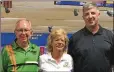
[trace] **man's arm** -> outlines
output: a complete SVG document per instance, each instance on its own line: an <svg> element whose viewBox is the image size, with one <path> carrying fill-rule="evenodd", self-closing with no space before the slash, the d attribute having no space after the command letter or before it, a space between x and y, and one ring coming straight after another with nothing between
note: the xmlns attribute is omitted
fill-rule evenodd
<svg viewBox="0 0 114 72"><path fill-rule="evenodd" d="M7 48L4 47L1 52L1 56L0 54L1 58L0 57L1 61L1 69L2 67L1 72L7 72L7 63L6 59L8 59L6 57L7 53L5 49Z"/></svg>
<svg viewBox="0 0 114 72"><path fill-rule="evenodd" d="M112 41L111 52L111 63L114 67L114 35L113 33Z"/></svg>
<svg viewBox="0 0 114 72"><path fill-rule="evenodd" d="M2 60L1 50L0 52L0 72L3 72Z"/></svg>
<svg viewBox="0 0 114 72"><path fill-rule="evenodd" d="M74 52L75 47L74 42L73 35L69 40L68 51L67 50L68 54L70 54L72 57L74 61L75 56L73 55L75 55Z"/></svg>

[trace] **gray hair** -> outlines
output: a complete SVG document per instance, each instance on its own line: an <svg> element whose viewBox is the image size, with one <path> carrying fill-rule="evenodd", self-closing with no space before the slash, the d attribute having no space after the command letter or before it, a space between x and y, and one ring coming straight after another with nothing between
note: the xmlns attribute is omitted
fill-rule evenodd
<svg viewBox="0 0 114 72"><path fill-rule="evenodd" d="M26 19L21 19L17 21L15 27L17 26L17 23L18 25L21 21L25 21L29 23L28 24L30 25L31 28L31 21Z"/></svg>
<svg viewBox="0 0 114 72"><path fill-rule="evenodd" d="M29 23L31 27L31 21L26 19L21 19L17 21L16 24L21 23L19 22L24 21L28 22L28 25Z"/></svg>
<svg viewBox="0 0 114 72"><path fill-rule="evenodd" d="M85 8L86 9L89 9L95 7L96 7L97 10L98 8L96 4L97 3L92 2L88 2L84 4L83 7L83 12Z"/></svg>

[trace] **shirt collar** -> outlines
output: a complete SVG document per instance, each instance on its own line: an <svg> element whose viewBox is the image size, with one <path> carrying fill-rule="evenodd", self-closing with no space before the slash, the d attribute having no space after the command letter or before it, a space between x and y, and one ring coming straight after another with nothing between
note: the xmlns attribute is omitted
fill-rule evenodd
<svg viewBox="0 0 114 72"><path fill-rule="evenodd" d="M12 44L13 47L11 48L15 49L22 48L20 47L19 46L16 42L17 39L16 38ZM35 49L34 48L29 40L29 48Z"/></svg>
<svg viewBox="0 0 114 72"><path fill-rule="evenodd" d="M54 60L51 54L52 53L48 53L48 60Z"/></svg>
<svg viewBox="0 0 114 72"><path fill-rule="evenodd" d="M55 61L55 58L54 60L52 56L51 53L48 53L48 60ZM61 58L61 62L62 61L66 60L64 54L64 52Z"/></svg>
<svg viewBox="0 0 114 72"><path fill-rule="evenodd" d="M85 27L84 26L83 31L85 35L89 35L93 33L91 32ZM97 33L94 34L97 35L95 34L100 35L103 33L103 29L99 24L99 29Z"/></svg>

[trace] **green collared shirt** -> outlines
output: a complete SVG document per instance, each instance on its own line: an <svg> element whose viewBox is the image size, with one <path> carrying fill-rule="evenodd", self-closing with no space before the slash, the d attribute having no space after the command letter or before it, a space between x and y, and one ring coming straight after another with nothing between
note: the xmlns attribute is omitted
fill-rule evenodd
<svg viewBox="0 0 114 72"><path fill-rule="evenodd" d="M12 45L11 43L14 52L17 66L17 72L38 72L39 70L39 66L37 65L39 61L40 49L39 47L34 44L33 45L30 41L29 44L29 48L26 50L25 50L17 45L15 41L14 41ZM11 72L12 71L12 67L13 67L10 60L8 53L6 50L6 48L5 46L2 50L1 54L2 56L2 60L3 72Z"/></svg>

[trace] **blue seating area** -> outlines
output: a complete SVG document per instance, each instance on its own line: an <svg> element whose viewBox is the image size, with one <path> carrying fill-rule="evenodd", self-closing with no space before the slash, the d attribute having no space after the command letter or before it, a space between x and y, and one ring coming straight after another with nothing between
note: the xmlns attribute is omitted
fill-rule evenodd
<svg viewBox="0 0 114 72"><path fill-rule="evenodd" d="M86 2L74 1L57 1L56 0L55 5L66 5L79 6L84 6L82 5ZM114 7L114 3L109 3L104 2L100 3L95 3L98 5L96 6L105 7Z"/></svg>
<svg viewBox="0 0 114 72"><path fill-rule="evenodd" d="M40 53L42 54L47 53L47 49L46 46L47 42L47 38L49 34L50 33L34 33L30 40L31 42L39 46L40 48ZM13 33L1 33L1 46L0 51L5 45L10 44L15 40L15 34ZM73 34L71 33L67 35L69 36L67 37L69 37Z"/></svg>
<svg viewBox="0 0 114 72"><path fill-rule="evenodd" d="M39 46L46 46L47 42L47 38L49 34L50 33L34 33L30 40L31 42ZM15 34L13 33L1 33L1 45L2 47L8 44L10 44L14 41L15 37ZM69 33L68 36L69 37L73 34L71 33Z"/></svg>

